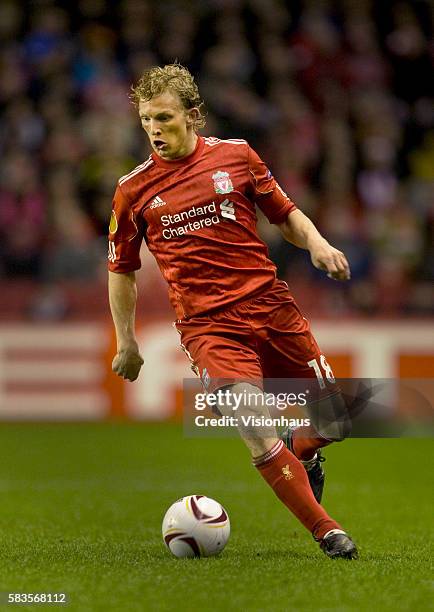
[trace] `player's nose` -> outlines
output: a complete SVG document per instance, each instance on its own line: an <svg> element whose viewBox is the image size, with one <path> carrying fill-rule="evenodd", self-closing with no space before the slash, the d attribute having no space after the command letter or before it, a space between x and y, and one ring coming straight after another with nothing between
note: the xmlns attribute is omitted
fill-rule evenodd
<svg viewBox="0 0 434 612"><path fill-rule="evenodd" d="M161 134L161 129L158 123L154 122L151 122L151 134L153 135L157 135Z"/></svg>

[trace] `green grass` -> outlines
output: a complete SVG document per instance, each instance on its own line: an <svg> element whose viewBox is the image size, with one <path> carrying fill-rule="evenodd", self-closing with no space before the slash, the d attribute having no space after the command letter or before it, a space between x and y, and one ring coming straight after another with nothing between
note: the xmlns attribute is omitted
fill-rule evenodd
<svg viewBox="0 0 434 612"><path fill-rule="evenodd" d="M94 424L76 425L2 425L0 432L0 592L66 592L71 600L67 610L91 611L204 610L270 611L303 610L429 610L434 600L434 585L429 528L432 523L432 440L351 440L327 449L327 480L324 505L351 533L361 549L359 562L332 561L325 557L313 540L279 502L252 467L242 443L234 439L185 439L178 426ZM168 506L181 496L192 493L202 493L218 499L230 513L232 532L228 545L221 557L196 560L176 560L163 546L160 534L161 519ZM37 609L33 606L12 606L7 609Z"/></svg>

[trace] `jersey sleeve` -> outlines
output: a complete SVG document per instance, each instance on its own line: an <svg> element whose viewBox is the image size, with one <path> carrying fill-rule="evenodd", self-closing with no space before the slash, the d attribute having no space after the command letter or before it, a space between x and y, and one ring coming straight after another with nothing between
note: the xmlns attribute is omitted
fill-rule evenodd
<svg viewBox="0 0 434 612"><path fill-rule="evenodd" d="M252 186L254 201L272 224L278 224L284 222L290 212L296 209L295 205L290 199L277 182L266 165L254 150L248 147L248 163Z"/></svg>
<svg viewBox="0 0 434 612"><path fill-rule="evenodd" d="M134 213L118 184L114 195L111 215L109 227L109 234L108 267L111 272L122 273L130 272L141 268L140 253L141 244L144 234L144 224L134 217Z"/></svg>

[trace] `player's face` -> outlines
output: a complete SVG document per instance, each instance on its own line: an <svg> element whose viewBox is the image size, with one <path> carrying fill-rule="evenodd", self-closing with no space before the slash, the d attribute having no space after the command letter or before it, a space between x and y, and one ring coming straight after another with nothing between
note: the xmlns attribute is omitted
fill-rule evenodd
<svg viewBox="0 0 434 612"><path fill-rule="evenodd" d="M139 104L139 113L142 125L148 136L153 149L162 159L171 160L189 155L195 149L197 136L194 130L194 121L198 109L186 110L177 94L168 90L163 93L147 101L141 100Z"/></svg>

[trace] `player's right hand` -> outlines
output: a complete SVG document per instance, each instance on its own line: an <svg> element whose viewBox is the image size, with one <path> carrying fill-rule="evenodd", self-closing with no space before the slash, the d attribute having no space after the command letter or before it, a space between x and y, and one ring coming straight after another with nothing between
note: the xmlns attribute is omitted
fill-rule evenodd
<svg viewBox="0 0 434 612"><path fill-rule="evenodd" d="M123 349L118 351L112 362L112 370L119 376L132 382L137 379L141 368L144 363L145 362L136 348L132 348L130 349Z"/></svg>

